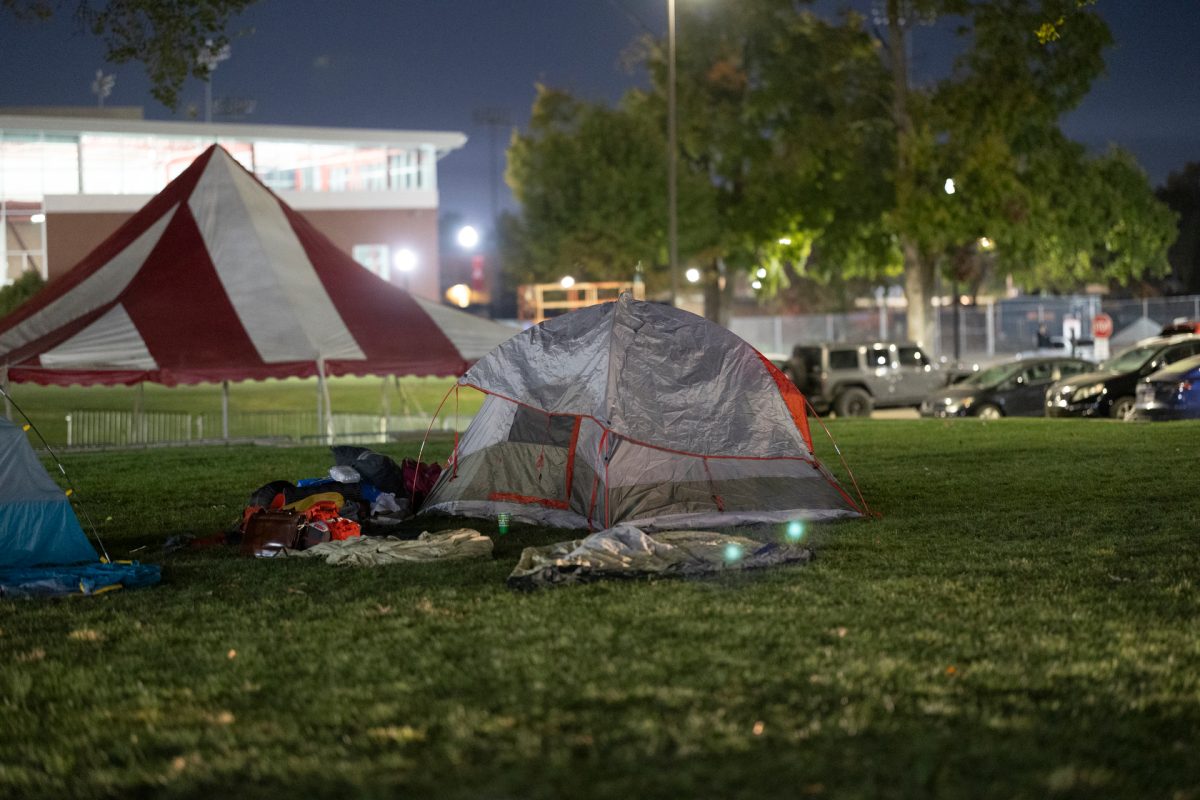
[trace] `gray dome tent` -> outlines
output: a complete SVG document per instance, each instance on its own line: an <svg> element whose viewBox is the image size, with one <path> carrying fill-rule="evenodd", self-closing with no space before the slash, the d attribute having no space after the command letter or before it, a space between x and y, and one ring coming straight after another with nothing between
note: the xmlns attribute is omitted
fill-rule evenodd
<svg viewBox="0 0 1200 800"><path fill-rule="evenodd" d="M511 338L475 364L458 382L488 395L424 505L427 510L482 518L509 511L515 519L561 527L602 529L625 521L647 530L854 517L863 513L814 456L802 395L764 356L728 330L688 312L623 296L617 302L590 307L547 321Z"/></svg>

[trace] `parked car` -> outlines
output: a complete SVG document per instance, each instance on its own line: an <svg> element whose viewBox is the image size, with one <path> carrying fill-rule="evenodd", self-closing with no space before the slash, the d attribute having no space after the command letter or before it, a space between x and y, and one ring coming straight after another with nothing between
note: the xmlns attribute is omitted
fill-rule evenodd
<svg viewBox="0 0 1200 800"><path fill-rule="evenodd" d="M1053 384L1046 393L1045 402L1046 415L1056 417L1072 416L1125 418L1132 412L1138 381L1160 369L1190 356L1200 354L1200 335L1188 334L1143 342L1129 348L1100 364L1096 371L1073 376Z"/></svg>
<svg viewBox="0 0 1200 800"><path fill-rule="evenodd" d="M869 343L826 343L797 345L782 368L784 373L808 398L818 413L832 411L839 416L869 416L874 408L917 406L933 388L946 385L951 373L936 366L916 344L901 342L873 342Z"/></svg>
<svg viewBox="0 0 1200 800"><path fill-rule="evenodd" d="M1005 416L1043 416L1046 390L1054 381L1094 370L1095 364L1080 358L1058 357L1013 359L985 369L959 382L935 391L925 398L920 407L921 416L934 417L974 416L984 419L995 419Z"/></svg>
<svg viewBox="0 0 1200 800"><path fill-rule="evenodd" d="M1176 362L1149 375L1137 385L1136 398L1133 415L1133 419L1160 420L1200 419L1200 356L1193 356Z"/></svg>

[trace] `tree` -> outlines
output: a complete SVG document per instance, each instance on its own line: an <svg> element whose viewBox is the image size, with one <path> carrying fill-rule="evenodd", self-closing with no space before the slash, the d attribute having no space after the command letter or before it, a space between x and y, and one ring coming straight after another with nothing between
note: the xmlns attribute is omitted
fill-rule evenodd
<svg viewBox="0 0 1200 800"><path fill-rule="evenodd" d="M617 109L581 101L559 90L538 86L528 132L515 135L509 150L506 178L522 208L520 219L507 218L502 227L505 262L514 276L523 281L555 281L568 273L578 280L612 279L616 275L632 277L639 261L643 264L650 289L664 286L666 197L663 129L643 107L647 98L632 91ZM681 238L691 250L703 248L710 215L708 188L697 180L681 181Z"/></svg>
<svg viewBox="0 0 1200 800"><path fill-rule="evenodd" d="M27 270L10 284L0 288L0 318L5 317L37 293L46 284L37 270Z"/></svg>
<svg viewBox="0 0 1200 800"><path fill-rule="evenodd" d="M1062 134L1058 120L1087 94L1112 35L1087 3L1071 0L888 0L881 3L883 31L873 36L864 18L850 13L831 23L787 0L743 0L681 15L679 70L680 181L702 202L705 235L681 241L681 256L717 274L720 267L767 272L764 291L778 291L795 277L842 280L904 274L911 338L931 342L932 300L939 276L978 289L990 274L1002 270L1031 288L1065 288L1096 280L1123 283L1163 270L1174 224L1131 156L1116 149L1095 158ZM645 251L658 248L665 221L659 193L666 173L660 134L665 129L666 57L660 42L649 41L642 51L654 88L631 96L617 109L576 106L566 95L556 98L557 108L570 110L550 128L539 118L514 155L521 163L513 187L557 185L554 210L530 208L519 190L532 250L574 237L589 244L637 235ZM908 31L921 20L955 24L963 45L949 76L915 87L909 77ZM611 198L631 189L648 204L591 216L583 226L575 211L581 190L602 186ZM680 222L687 226L692 213L681 210Z"/></svg>
<svg viewBox="0 0 1200 800"><path fill-rule="evenodd" d="M184 81L190 75L202 80L208 79L211 68L201 57L207 51L218 51L229 42L226 31L231 18L252 4L256 0L108 0L104 2L53 0L0 0L3 8L19 20L46 22L69 5L78 24L103 41L107 49L105 59L112 63L142 62L152 84L152 95L170 109L176 108Z"/></svg>
<svg viewBox="0 0 1200 800"><path fill-rule="evenodd" d="M1127 282L1144 273L1162 272L1172 224L1169 213L1152 197L1147 179L1130 156L1117 150L1095 159L1061 133L1057 120L1081 101L1103 68L1103 50L1113 42L1110 31L1088 3L1071 0L923 0L886 0L886 48L893 81L892 118L896 140L895 207L888 216L903 255L910 338L931 340L930 300L939 269L949 268L951 278L962 278L963 253L978 252L977 241L995 245L995 265L1033 288L1064 288L1088 281ZM929 87L913 88L908 77L908 34L916 21L956 15L965 46L949 76Z"/></svg>
<svg viewBox="0 0 1200 800"><path fill-rule="evenodd" d="M1157 191L1158 198L1165 203L1178 215L1179 221L1178 229L1179 235L1169 254L1173 272L1174 289L1190 293L1200 293L1200 163L1190 161L1181 171L1170 173L1165 185Z"/></svg>

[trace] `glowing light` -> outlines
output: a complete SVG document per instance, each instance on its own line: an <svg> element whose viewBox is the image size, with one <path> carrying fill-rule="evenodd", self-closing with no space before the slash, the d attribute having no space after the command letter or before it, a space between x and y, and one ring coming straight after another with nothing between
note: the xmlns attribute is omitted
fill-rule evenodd
<svg viewBox="0 0 1200 800"><path fill-rule="evenodd" d="M30 222L33 224L37 224L44 223L46 218L44 213L34 213L30 218Z"/></svg>
<svg viewBox="0 0 1200 800"><path fill-rule="evenodd" d="M685 276L688 282L693 283L698 283L701 277L700 271L696 268L690 268L685 271Z"/></svg>
<svg viewBox="0 0 1200 800"><path fill-rule="evenodd" d="M805 531L803 522L799 521L790 521L787 525L785 534L788 541L793 543L801 541L804 537Z"/></svg>
<svg viewBox="0 0 1200 800"><path fill-rule="evenodd" d="M741 559L743 555L743 550L741 546L735 543L730 543L725 548L724 553L724 557L727 562L735 562Z"/></svg>
<svg viewBox="0 0 1200 800"><path fill-rule="evenodd" d="M986 237L980 237L978 241L979 246L982 250L989 251L995 247L995 243L989 238L985 236Z"/></svg>
<svg viewBox="0 0 1200 800"><path fill-rule="evenodd" d="M469 250L475 248L479 242L480 237L478 231L472 226L468 225L459 229L457 236L457 241L460 246Z"/></svg>
<svg viewBox="0 0 1200 800"><path fill-rule="evenodd" d="M779 245L788 246L792 244L792 239L789 237L783 237L778 240Z"/></svg>
<svg viewBox="0 0 1200 800"><path fill-rule="evenodd" d="M560 281L560 284L563 289L568 289L572 288L575 284L575 279L571 276L568 275L563 277Z"/></svg>
<svg viewBox="0 0 1200 800"><path fill-rule="evenodd" d="M408 248L402 248L396 251L393 259L395 267L402 272L411 272L417 267L417 257L415 252Z"/></svg>
<svg viewBox="0 0 1200 800"><path fill-rule="evenodd" d="M751 283L751 287L755 290L760 290L762 287L762 282L756 279Z"/></svg>
<svg viewBox="0 0 1200 800"><path fill-rule="evenodd" d="M946 178L944 185L944 190L946 194L951 195L955 194L956 190L956 186L955 182L953 178Z"/></svg>
<svg viewBox="0 0 1200 800"><path fill-rule="evenodd" d="M467 308L470 304L470 300L471 292L469 286L460 283L452 286L447 290L446 295L449 300L460 308Z"/></svg>
<svg viewBox="0 0 1200 800"><path fill-rule="evenodd" d="M767 271L765 267L759 267L756 272L756 277L760 279L767 277Z"/></svg>

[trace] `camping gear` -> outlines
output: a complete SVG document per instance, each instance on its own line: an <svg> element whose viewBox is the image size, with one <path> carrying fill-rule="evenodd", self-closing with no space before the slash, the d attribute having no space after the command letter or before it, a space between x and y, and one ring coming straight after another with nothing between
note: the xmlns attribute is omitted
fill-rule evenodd
<svg viewBox="0 0 1200 800"><path fill-rule="evenodd" d="M277 556L283 549L296 548L301 545L301 533L305 517L293 510L260 510L256 513L252 513L246 520L241 540L240 551L242 555L266 558Z"/></svg>
<svg viewBox="0 0 1200 800"><path fill-rule="evenodd" d="M510 588L526 590L561 585L586 583L601 579L699 575L732 570L758 569L788 563L807 563L813 557L810 549L791 544L763 543L749 538L702 531L675 531L649 535L633 525L623 524L607 530L596 532L584 539L525 549L506 583Z"/></svg>
<svg viewBox="0 0 1200 800"><path fill-rule="evenodd" d="M507 512L499 512L496 517L497 521L497 530L500 535L508 534L511 522L511 514Z"/></svg>
<svg viewBox="0 0 1200 800"><path fill-rule="evenodd" d="M391 564L459 560L492 557L493 540L472 529L458 529L436 533L422 532L415 540L392 537L359 537L341 541L332 541L303 550L287 550L285 556L316 557L324 558L327 563L360 566L378 566Z"/></svg>
<svg viewBox="0 0 1200 800"><path fill-rule="evenodd" d="M558 527L604 529L625 521L645 529L734 526L753 523L857 517L863 513L814 455L802 394L770 361L728 330L688 312L622 295L616 302L589 307L546 321L517 335L478 362L458 381L488 395L422 509L483 518L507 512L516 520Z"/></svg>
<svg viewBox="0 0 1200 800"><path fill-rule="evenodd" d="M225 150L215 144L78 264L0 322L0 364L7 364L9 381L59 385L133 384L148 380L166 385L289 377L353 375L460 375L467 365L513 334L511 328L414 296L363 268L263 185Z"/></svg>

